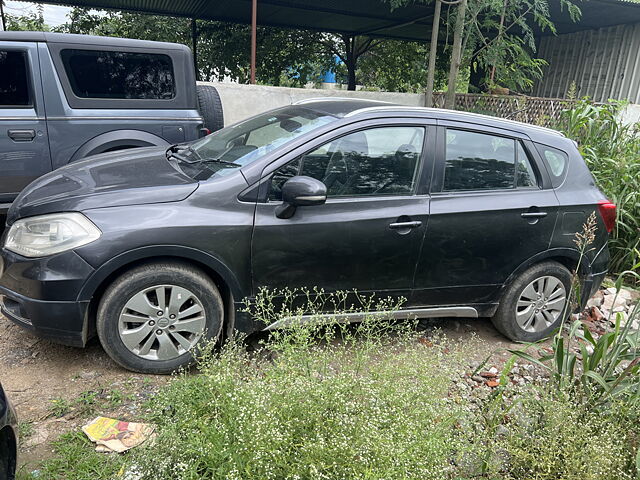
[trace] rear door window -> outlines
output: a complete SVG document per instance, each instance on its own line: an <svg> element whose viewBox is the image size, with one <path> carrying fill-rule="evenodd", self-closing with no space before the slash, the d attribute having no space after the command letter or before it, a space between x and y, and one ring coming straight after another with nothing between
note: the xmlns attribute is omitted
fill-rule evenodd
<svg viewBox="0 0 640 480"><path fill-rule="evenodd" d="M169 100L175 97L175 81L172 60L168 55L160 54L76 49L64 49L60 53L63 64L74 94L81 98L104 99L144 99Z"/></svg>
<svg viewBox="0 0 640 480"><path fill-rule="evenodd" d="M30 98L26 52L10 50L0 50L0 107L21 107L32 105Z"/></svg>
<svg viewBox="0 0 640 480"><path fill-rule="evenodd" d="M460 191L495 190L538 187L538 182L530 160L520 141L512 138L463 130L447 129L446 137L443 191Z"/></svg>

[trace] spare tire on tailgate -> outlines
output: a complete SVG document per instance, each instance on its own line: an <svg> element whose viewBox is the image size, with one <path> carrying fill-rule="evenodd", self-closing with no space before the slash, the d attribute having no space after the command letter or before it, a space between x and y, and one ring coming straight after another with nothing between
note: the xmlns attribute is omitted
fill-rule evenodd
<svg viewBox="0 0 640 480"><path fill-rule="evenodd" d="M215 87L207 85L197 85L196 88L198 104L198 109L204 120L204 127L213 132L224 128L223 110L220 97Z"/></svg>

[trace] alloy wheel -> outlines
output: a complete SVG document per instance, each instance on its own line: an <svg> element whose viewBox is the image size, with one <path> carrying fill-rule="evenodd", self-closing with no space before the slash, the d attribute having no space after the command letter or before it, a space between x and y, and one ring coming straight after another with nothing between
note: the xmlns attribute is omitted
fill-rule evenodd
<svg viewBox="0 0 640 480"><path fill-rule="evenodd" d="M522 329L528 332L539 332L544 330L555 323L559 317L563 314L567 301L567 293L564 285L561 280L553 276L543 276L532 281L522 292L518 300L516 307L516 322Z"/></svg>
<svg viewBox="0 0 640 480"><path fill-rule="evenodd" d="M199 298L188 289L175 285L157 285L138 292L127 301L119 316L118 327L119 336L126 348L139 357L150 360L172 360L191 350L205 334L206 318L203 305Z"/></svg>

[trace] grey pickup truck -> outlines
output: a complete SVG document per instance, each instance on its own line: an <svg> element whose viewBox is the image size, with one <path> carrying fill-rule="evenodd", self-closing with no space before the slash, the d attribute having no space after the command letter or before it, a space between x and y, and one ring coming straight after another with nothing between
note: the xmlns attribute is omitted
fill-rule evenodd
<svg viewBox="0 0 640 480"><path fill-rule="evenodd" d="M220 99L214 87L196 84L193 60L190 49L184 45L127 39L40 32L0 32L0 209L1 233L6 211L19 192L30 182L49 171L91 155L134 147L167 146L194 140L224 126Z"/></svg>

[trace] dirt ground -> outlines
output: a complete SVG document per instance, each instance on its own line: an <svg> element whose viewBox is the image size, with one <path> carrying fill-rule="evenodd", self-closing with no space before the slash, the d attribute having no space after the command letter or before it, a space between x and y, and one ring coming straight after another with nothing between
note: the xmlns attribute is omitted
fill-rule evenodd
<svg viewBox="0 0 640 480"><path fill-rule="evenodd" d="M132 421L136 421L144 400L154 393L160 385L170 380L170 377L136 374L127 371L112 362L102 349L98 341L94 339L86 349L61 346L39 338L17 326L0 316L0 379L17 411L23 436L21 443L19 464L25 469L30 470L41 460L51 455L51 443L65 432L80 431L81 426L96 416L101 415ZM503 349L517 346L498 333L488 320L478 319L429 320L429 325L441 328L444 334L453 339L463 339L476 336L483 340L477 358L484 358L499 349L490 363L497 366L509 356Z"/></svg>

